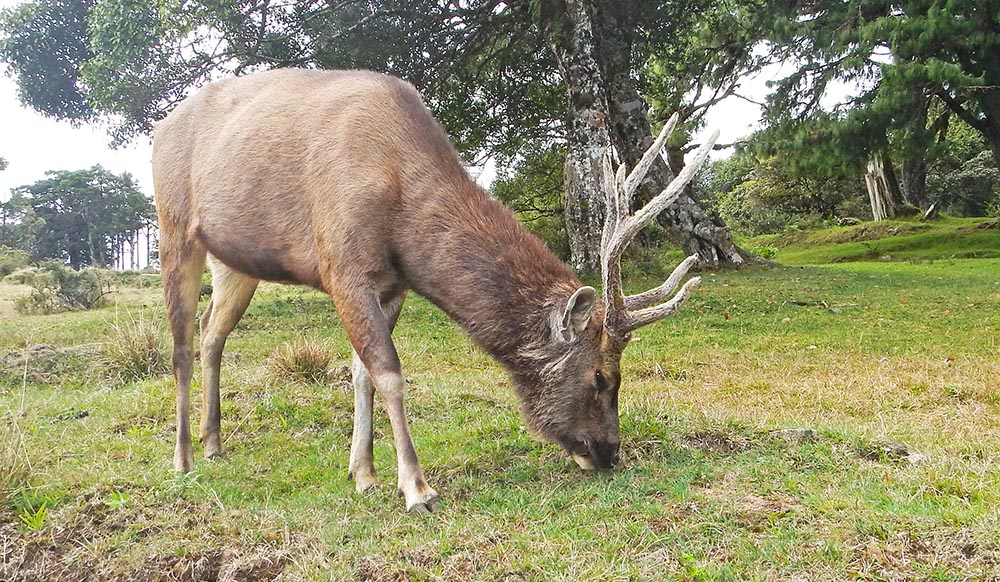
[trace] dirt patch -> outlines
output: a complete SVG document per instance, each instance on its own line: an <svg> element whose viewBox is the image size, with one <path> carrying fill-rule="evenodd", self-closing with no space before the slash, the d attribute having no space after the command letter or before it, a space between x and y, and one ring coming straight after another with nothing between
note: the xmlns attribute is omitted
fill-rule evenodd
<svg viewBox="0 0 1000 582"><path fill-rule="evenodd" d="M108 582L262 582L276 580L292 561L290 550L265 544L212 547L179 555L155 554L144 556L140 553L130 560L121 554L123 546L115 540L124 534L139 544L142 539L162 536L165 531L153 525L162 509L139 507L124 510L111 508L103 501L105 494L87 494L82 504L73 511L63 511L63 522L50 524L38 532L28 532L12 518L0 524L0 580L11 582Z"/></svg>
<svg viewBox="0 0 1000 582"><path fill-rule="evenodd" d="M936 568L959 575L963 579L995 579L986 577L994 573L997 563L992 551L976 541L969 530L961 530L957 532L940 532L918 538L906 530L886 539L863 539L851 548L852 558L848 565L848 573L859 578L884 580L890 582L902 582L916 579L929 568Z"/></svg>
<svg viewBox="0 0 1000 582"><path fill-rule="evenodd" d="M34 344L19 350L10 350L0 355L0 375L9 379L19 381L26 379L29 383L46 384L64 376L78 374L82 370L88 370L94 357L101 350L95 345L84 345L65 348L58 348L49 344Z"/></svg>
<svg viewBox="0 0 1000 582"><path fill-rule="evenodd" d="M206 551L193 553L183 557L165 556L152 559L136 571L118 578L119 582L269 582L277 579L291 560L284 552L267 549L247 550L228 549L222 550L215 549Z"/></svg>

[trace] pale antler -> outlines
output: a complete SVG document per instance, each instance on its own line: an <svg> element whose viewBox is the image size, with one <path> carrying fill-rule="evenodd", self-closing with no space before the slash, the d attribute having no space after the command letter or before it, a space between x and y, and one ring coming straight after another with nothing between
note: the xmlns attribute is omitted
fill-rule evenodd
<svg viewBox="0 0 1000 582"><path fill-rule="evenodd" d="M718 131L714 132L698 150L694 158L671 182L667 187L634 214L630 213L631 199L679 121L676 113L668 122L633 170L625 176L626 168L623 164L613 173L610 149L604 157L604 168L607 215L602 236L601 255L606 310L605 327L611 335L624 341L632 330L672 315L700 282L700 277L694 277L686 282L672 299L666 300L677 288L688 271L698 260L697 255L693 255L684 260L660 286L642 293L625 297L622 288L620 260L625 248L641 229L675 200L707 158L719 135Z"/></svg>

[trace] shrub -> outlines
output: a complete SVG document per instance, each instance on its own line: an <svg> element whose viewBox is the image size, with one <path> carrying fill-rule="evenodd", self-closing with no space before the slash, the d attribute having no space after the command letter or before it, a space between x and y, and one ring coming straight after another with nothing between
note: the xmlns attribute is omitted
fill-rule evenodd
<svg viewBox="0 0 1000 582"><path fill-rule="evenodd" d="M33 280L38 276L44 272L35 266L29 266L15 270L7 275L2 280L7 283L21 285L30 285Z"/></svg>
<svg viewBox="0 0 1000 582"><path fill-rule="evenodd" d="M331 364L333 360L333 355L325 346L314 340L300 339L291 343L287 343L272 354L270 358L270 368L271 376L278 379L297 381L308 383L316 383L329 381L331 376Z"/></svg>
<svg viewBox="0 0 1000 582"><path fill-rule="evenodd" d="M39 265L40 270L24 281L34 289L28 296L15 300L15 308L22 314L47 314L67 311L92 309L103 306L106 302L106 296L110 293L112 277L104 270L93 268L76 271L56 261L48 261Z"/></svg>
<svg viewBox="0 0 1000 582"><path fill-rule="evenodd" d="M138 320L128 313L127 320L117 320L111 324L111 338L104 346L102 358L106 376L114 382L120 385L149 378L168 371L167 359L161 340L161 327L157 321L145 318L140 314Z"/></svg>
<svg viewBox="0 0 1000 582"><path fill-rule="evenodd" d="M14 249L0 244L0 279L9 274L29 266L30 260L28 253L22 250Z"/></svg>
<svg viewBox="0 0 1000 582"><path fill-rule="evenodd" d="M747 195L743 189L738 188L723 196L719 203L718 211L728 225L736 231L746 235L753 236L780 232L786 229L794 223L795 217L789 214L771 206L766 202Z"/></svg>

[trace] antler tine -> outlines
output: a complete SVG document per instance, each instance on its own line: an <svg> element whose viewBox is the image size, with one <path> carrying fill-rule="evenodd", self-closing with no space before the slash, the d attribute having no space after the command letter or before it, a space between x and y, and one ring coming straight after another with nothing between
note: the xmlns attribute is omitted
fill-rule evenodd
<svg viewBox="0 0 1000 582"><path fill-rule="evenodd" d="M666 123L657 137L643 155L639 162L620 186L622 189L626 203L630 206L631 199L640 184L645 177L654 161L660 153L669 136L673 133L679 121L679 113L674 113Z"/></svg>
<svg viewBox="0 0 1000 582"><path fill-rule="evenodd" d="M679 292L670 300L656 306L628 313L619 332L626 333L659 320L666 318L676 312L693 290L701 281L701 277L693 277L684 284Z"/></svg>
<svg viewBox="0 0 1000 582"><path fill-rule="evenodd" d="M701 281L697 276L685 283L673 298L663 303L650 307L670 295L697 260L697 255L690 256L677 266L664 283L654 289L625 298L622 289L620 259L627 245L643 227L677 198L707 158L720 134L716 130L698 150L694 158L671 182L668 186L633 215L629 213L629 199L645 176L677 122L676 113L625 180L621 166L612 180L610 153L605 157L605 182L608 212L602 237L601 253L606 311L605 326L611 333L624 338L630 331L673 314Z"/></svg>
<svg viewBox="0 0 1000 582"><path fill-rule="evenodd" d="M626 246L644 226L676 199L693 176L707 158L719 135L717 129L698 150L693 161L684 167L668 186L633 215L626 218L619 217L619 226L609 242L609 254L620 256Z"/></svg>
<svg viewBox="0 0 1000 582"><path fill-rule="evenodd" d="M676 267L669 277L659 286L641 293L625 297L624 304L625 308L629 311L641 310L664 300L677 289L681 281L690 269L698 260L698 255L695 254L688 257Z"/></svg>

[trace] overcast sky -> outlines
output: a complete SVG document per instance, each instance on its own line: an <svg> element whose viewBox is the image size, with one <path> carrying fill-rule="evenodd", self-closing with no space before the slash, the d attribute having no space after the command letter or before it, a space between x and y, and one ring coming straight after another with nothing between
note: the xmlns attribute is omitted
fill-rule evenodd
<svg viewBox="0 0 1000 582"><path fill-rule="evenodd" d="M16 94L16 86L13 79L0 74L0 156L8 160L8 168L0 173L0 200L8 200L11 188L32 183L45 177L45 171L85 169L98 164L115 173L129 172L137 179L143 191L152 196L152 182L150 164L151 147L148 138L142 137L122 149L111 149L108 145L110 141L104 129L98 126L74 127L66 122L49 119L19 104ZM755 127L759 117L759 108L743 100L732 98L713 108L708 117L708 127L721 129L720 143L731 142L747 134ZM763 79L746 81L746 93L763 95ZM21 0L0 0L0 8L18 4Z"/></svg>

